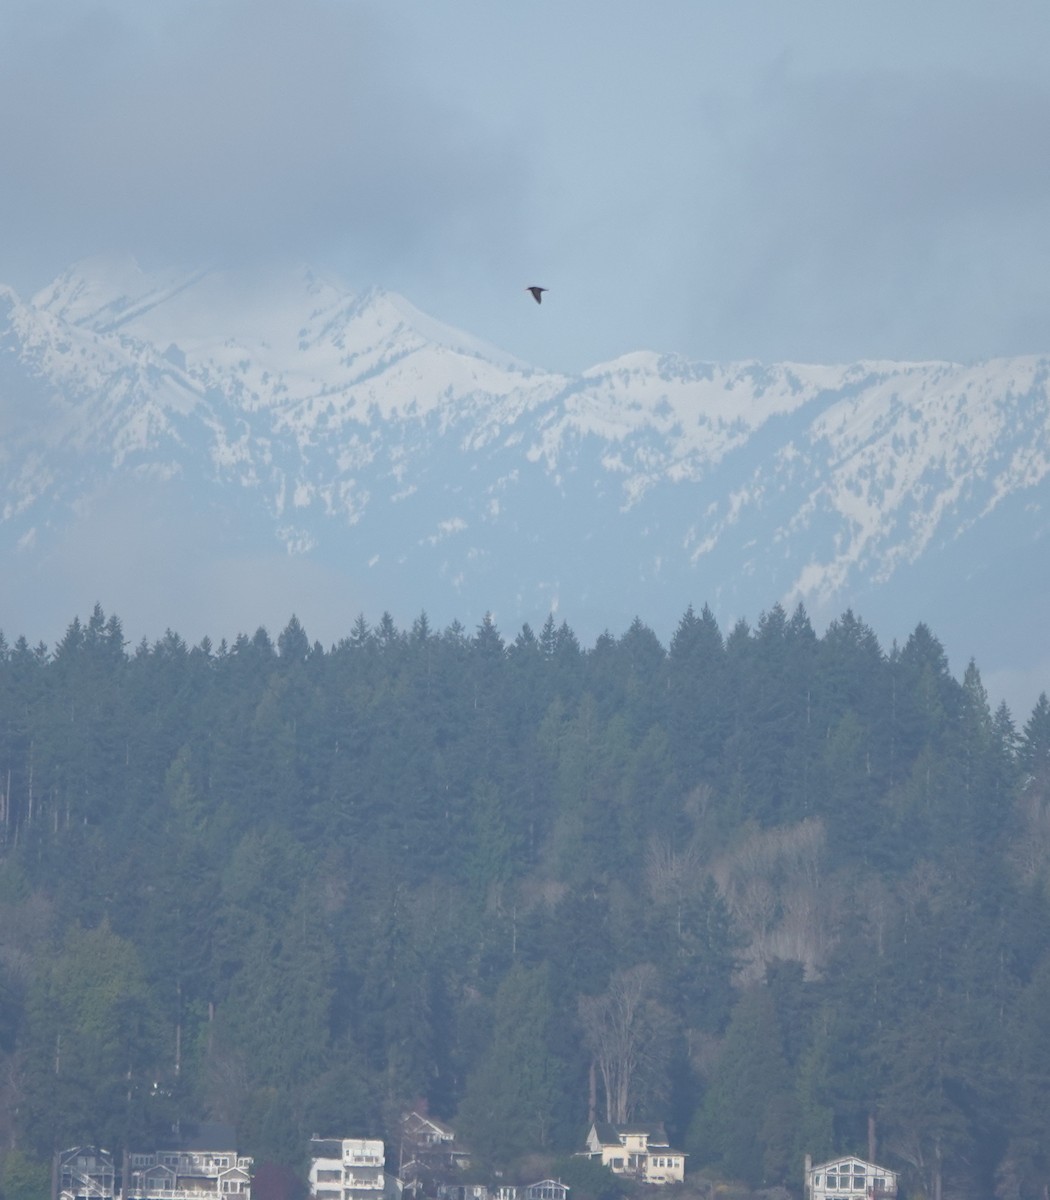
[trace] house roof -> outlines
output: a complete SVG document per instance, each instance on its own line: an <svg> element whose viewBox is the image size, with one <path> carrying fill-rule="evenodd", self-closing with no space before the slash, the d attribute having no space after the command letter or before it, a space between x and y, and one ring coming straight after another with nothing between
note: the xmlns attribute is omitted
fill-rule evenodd
<svg viewBox="0 0 1050 1200"><path fill-rule="evenodd" d="M897 1172L877 1164L849 1155L844 1155L822 1163L812 1165L811 1172L832 1172L844 1166L851 1170L854 1166L859 1166L866 1171L876 1172L880 1174L897 1176Z"/></svg>
<svg viewBox="0 0 1050 1200"><path fill-rule="evenodd" d="M402 1117L402 1125L407 1131L414 1132L428 1127L450 1140L454 1138L454 1131L447 1125L436 1119L413 1110Z"/></svg>
<svg viewBox="0 0 1050 1200"><path fill-rule="evenodd" d="M613 1145L621 1142L623 1137L630 1135L644 1134L652 1145L666 1146L669 1144L662 1124L635 1123L616 1125L606 1122L594 1122L593 1129L599 1141L604 1145Z"/></svg>
<svg viewBox="0 0 1050 1200"><path fill-rule="evenodd" d="M112 1156L109 1151L94 1145L84 1145L70 1148L60 1152L60 1161L65 1162L74 1157L82 1156L87 1158L91 1157L108 1161L112 1161Z"/></svg>

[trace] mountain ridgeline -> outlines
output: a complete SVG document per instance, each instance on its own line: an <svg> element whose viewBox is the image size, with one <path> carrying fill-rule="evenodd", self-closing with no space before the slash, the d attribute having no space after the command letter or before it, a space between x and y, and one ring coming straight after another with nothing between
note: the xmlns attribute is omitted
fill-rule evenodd
<svg viewBox="0 0 1050 1200"><path fill-rule="evenodd" d="M1037 356L980 363L866 361L837 365L691 362L673 354L634 352L574 375L536 368L426 316L400 296L377 288L356 292L306 269L249 277L234 272L144 273L133 262L97 259L78 264L26 301L0 287L0 548L5 564L3 625L52 642L77 608L96 596L143 622L134 635L172 626L187 635L283 623L291 611L331 643L357 611L386 612L407 626L421 600L442 627L457 618L474 628L489 610L509 629L562 610L588 642L641 612L666 641L689 598L704 596L723 627L779 601L789 612L801 601L819 628L848 607L860 612L887 644L921 618L934 625L954 664L976 655L991 686L999 672L1050 668L1050 647L1039 639L1050 572L1050 358ZM544 305L541 320L571 322L580 316ZM514 290L525 317L537 318L532 299Z"/></svg>
<svg viewBox="0 0 1050 1200"><path fill-rule="evenodd" d="M589 1118L662 1120L694 1173L798 1188L804 1154L865 1153L874 1134L880 1160L903 1172L908 1193L1036 1200L1050 1183L1050 705L1044 696L1018 724L1003 705L992 711L976 665L955 679L936 635L924 624L890 650L849 610L817 636L805 611L772 605L755 625L722 630L709 609L685 611L666 647L642 620L585 648L565 622L505 636L488 617L473 628L359 620L327 651L293 617L281 632L189 647L175 632L128 649L120 620L98 608L52 648L0 641L0 1142L24 1162L45 1161L55 1147L93 1141L119 1152L181 1119L235 1123L244 1152L297 1167L317 1130L395 1137L399 1114L422 1103L452 1123L479 1163L511 1169L525 1155L563 1156L580 1149Z"/></svg>

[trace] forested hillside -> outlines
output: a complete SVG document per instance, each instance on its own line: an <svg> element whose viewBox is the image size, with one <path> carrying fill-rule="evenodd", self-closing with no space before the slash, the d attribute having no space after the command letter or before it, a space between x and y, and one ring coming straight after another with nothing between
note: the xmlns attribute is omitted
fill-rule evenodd
<svg viewBox="0 0 1050 1200"><path fill-rule="evenodd" d="M116 616L75 620L54 650L0 641L0 1145L8 1148L9 1182L59 1147L94 1140L118 1152L182 1118L233 1122L245 1152L299 1167L310 1134L394 1136L400 1112L424 1101L490 1164L580 1149L589 1117L662 1119L695 1173L703 1169L750 1184L800 1183L803 1154L869 1153L904 1172L909 1195L932 1194L940 1176L953 1197L1043 1198L1050 1176L1050 709L1045 695L1027 717L991 711L975 665L954 679L938 640L925 625L889 651L849 612L818 638L804 613L772 608L756 625L721 631L708 610L686 612L667 648L641 621L584 649L566 624L506 636L487 620L475 630L357 621L347 639L325 651L292 619L282 633L189 647L174 632L130 650Z"/></svg>

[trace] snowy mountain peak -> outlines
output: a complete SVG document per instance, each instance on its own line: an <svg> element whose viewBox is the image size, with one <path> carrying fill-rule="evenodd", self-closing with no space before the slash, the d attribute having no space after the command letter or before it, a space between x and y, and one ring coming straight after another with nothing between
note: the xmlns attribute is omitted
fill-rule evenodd
<svg viewBox="0 0 1050 1200"><path fill-rule="evenodd" d="M74 325L81 324L97 327L104 327L164 285L158 279L143 272L132 256L98 257L81 260L32 297L32 306Z"/></svg>
<svg viewBox="0 0 1050 1200"><path fill-rule="evenodd" d="M147 273L129 258L80 262L26 303L4 288L0 305L0 538L29 580L113 495L135 494L132 512L156 510L163 524L203 505L214 511L197 536L216 555L215 537L236 537L266 559L275 549L343 577L393 611L402 603L463 619L490 609L535 618L553 605L590 613L597 627L709 600L728 617L799 599L826 617L848 606L895 612L909 587L918 607L940 601L960 612L1002 576L1004 547L1025 545L1025 571L1040 570L1050 508L1050 359L1037 357L976 364L864 362L836 365L689 362L676 356L636 351L572 377L530 367L376 287L358 293L302 265L251 275L230 271ZM114 606L101 579L95 594ZM186 536L164 524L174 544Z"/></svg>

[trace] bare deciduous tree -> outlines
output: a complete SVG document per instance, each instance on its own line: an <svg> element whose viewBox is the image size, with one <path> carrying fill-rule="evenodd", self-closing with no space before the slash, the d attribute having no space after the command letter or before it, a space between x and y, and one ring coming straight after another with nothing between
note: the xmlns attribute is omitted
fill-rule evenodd
<svg viewBox="0 0 1050 1200"><path fill-rule="evenodd" d="M1011 861L1024 881L1030 883L1046 878L1050 860L1050 798L1031 779L1021 791L1016 807L1015 820L1018 832L1012 841L1008 853Z"/></svg>
<svg viewBox="0 0 1050 1200"><path fill-rule="evenodd" d="M680 939L682 932L682 913L686 898L698 892L703 880L699 855L694 847L676 847L667 839L653 837L647 848L645 862L647 882L654 902L671 908L675 916L675 933Z"/></svg>
<svg viewBox="0 0 1050 1200"><path fill-rule="evenodd" d="M671 1019L657 999L658 973L652 965L642 964L614 974L607 992L597 997L580 997L579 1014L586 1042L592 1053L602 1081L605 1098L606 1120L614 1124L625 1124L646 1099L657 1099L664 1085L670 1045Z"/></svg>
<svg viewBox="0 0 1050 1200"><path fill-rule="evenodd" d="M823 880L825 870L826 836L822 821L810 817L796 825L752 832L729 854L713 865L713 873L737 930L748 942L739 977L743 982L760 978L767 963L776 957L802 961L810 975L817 974L833 940L827 922Z"/></svg>

